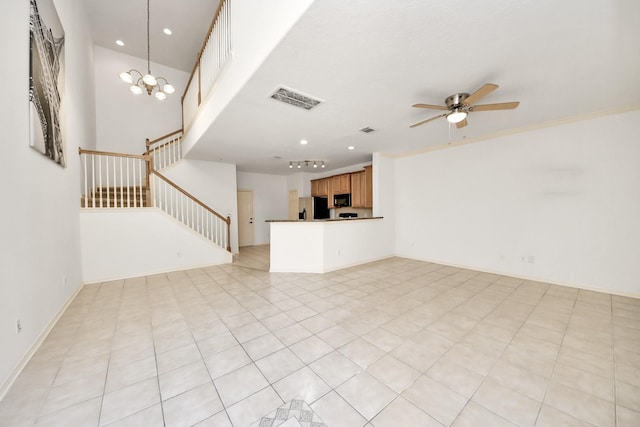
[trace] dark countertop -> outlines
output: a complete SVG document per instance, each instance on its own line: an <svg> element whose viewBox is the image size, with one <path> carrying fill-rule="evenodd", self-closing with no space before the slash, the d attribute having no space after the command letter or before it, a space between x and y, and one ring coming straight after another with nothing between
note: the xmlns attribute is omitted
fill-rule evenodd
<svg viewBox="0 0 640 427"><path fill-rule="evenodd" d="M366 220L377 219L381 219L384 217L358 217L354 218L343 218L327 219L305 220L279 220L275 219L271 220L266 220L265 222L277 222L288 223L286 222L295 223L309 223L328 222L351 221Z"/></svg>

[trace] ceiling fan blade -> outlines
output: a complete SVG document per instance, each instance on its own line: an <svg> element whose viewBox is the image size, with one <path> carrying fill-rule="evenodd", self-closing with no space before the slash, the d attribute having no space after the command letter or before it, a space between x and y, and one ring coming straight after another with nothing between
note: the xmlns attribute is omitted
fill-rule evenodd
<svg viewBox="0 0 640 427"><path fill-rule="evenodd" d="M420 104L415 104L411 106L413 107L420 108L424 108L440 110L447 110L449 109L445 106L442 106L426 104L418 103Z"/></svg>
<svg viewBox="0 0 640 427"><path fill-rule="evenodd" d="M462 128L468 125L468 123L466 119L465 119L461 121L455 124L457 128Z"/></svg>
<svg viewBox="0 0 640 427"><path fill-rule="evenodd" d="M446 114L440 114L442 115L435 116L430 118L414 124L409 127L412 128L413 128L421 125L436 119L446 116Z"/></svg>
<svg viewBox="0 0 640 427"><path fill-rule="evenodd" d="M487 83L477 90L467 98L463 102L464 105L471 105L475 103L485 96L492 92L496 90L499 86L495 84Z"/></svg>
<svg viewBox="0 0 640 427"><path fill-rule="evenodd" d="M476 105L471 107L469 111L484 111L501 110L505 110L514 109L519 106L519 102L509 102L505 103L498 103L490 104Z"/></svg>

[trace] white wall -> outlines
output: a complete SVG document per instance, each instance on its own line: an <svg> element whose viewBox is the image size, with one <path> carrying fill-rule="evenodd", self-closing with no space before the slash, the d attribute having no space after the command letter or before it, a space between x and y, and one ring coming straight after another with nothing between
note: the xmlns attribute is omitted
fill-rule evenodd
<svg viewBox="0 0 640 427"><path fill-rule="evenodd" d="M287 190L298 190L298 197L311 197L311 192L310 179L316 179L314 174L311 174L302 172L300 173L296 173L292 175L287 175Z"/></svg>
<svg viewBox="0 0 640 427"><path fill-rule="evenodd" d="M231 216L230 238L232 253L238 253L238 224L236 180L236 168L234 164L212 162L183 159L160 173L180 186L223 216Z"/></svg>
<svg viewBox="0 0 640 427"><path fill-rule="evenodd" d="M0 68L0 79L4 82L0 116L0 128L3 134L3 166L0 170L3 187L4 206L10 205L12 209L0 209L0 309L0 397L33 347L81 284L79 220L79 163L77 151L79 145L92 146L95 138L95 123L93 82L92 41L87 29L83 2L79 0L55 0L66 38L65 49L66 89L64 103L65 111L63 129L66 145L67 168L62 168L29 147L28 86L29 64L29 2L13 0L3 3L0 19L0 32L5 60ZM20 317L23 332L16 334L16 321Z"/></svg>
<svg viewBox="0 0 640 427"><path fill-rule="evenodd" d="M640 110L561 125L398 159L396 163L396 223L398 255L601 290L607 292L640 296L640 264L637 259L640 252L640 169L637 164L640 157Z"/></svg>
<svg viewBox="0 0 640 427"><path fill-rule="evenodd" d="M284 176L241 172L237 172L237 190L252 190L254 197L253 203L254 211L254 245L268 244L270 241L270 230L269 225L264 221L274 219L288 219L288 190L287 177Z"/></svg>
<svg viewBox="0 0 640 427"><path fill-rule="evenodd" d="M145 93L135 96L129 90L128 85L120 80L119 73L135 68L139 70L146 70L146 60L123 54L111 49L95 46L96 109L97 113L97 146L99 150L135 154L142 154L145 150L145 138L152 140L179 129L182 127L181 104L180 98L188 78L188 73L151 62L151 69L155 76L163 76L176 88L176 92L162 102Z"/></svg>
<svg viewBox="0 0 640 427"><path fill-rule="evenodd" d="M231 263L232 255L213 244L176 220L156 209L136 209L86 210L81 212L80 217L83 258L82 265L84 281L88 283L119 279L226 263Z"/></svg>
<svg viewBox="0 0 640 427"><path fill-rule="evenodd" d="M196 144L215 119L230 101L246 83L275 47L315 0L273 0L266 2L250 0L234 0L232 7L231 25L232 37L232 56L211 92L214 96L203 94L203 102L197 115L187 131L184 142L186 154Z"/></svg>

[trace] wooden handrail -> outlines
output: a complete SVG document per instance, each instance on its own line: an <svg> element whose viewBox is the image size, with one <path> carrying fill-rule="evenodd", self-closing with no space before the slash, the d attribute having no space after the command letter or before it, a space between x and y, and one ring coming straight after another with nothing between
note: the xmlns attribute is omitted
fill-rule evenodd
<svg viewBox="0 0 640 427"><path fill-rule="evenodd" d="M231 219L228 217L224 217L212 209L182 188L164 176L156 170L152 170L151 173L157 176L162 180L179 191L184 195L189 198L196 203L200 205L208 211L229 224Z"/></svg>
<svg viewBox="0 0 640 427"><path fill-rule="evenodd" d="M146 160L146 156L144 154L142 155L137 155L120 153L90 150L79 148L79 155L84 154L89 154L109 156L119 157L132 158L144 160Z"/></svg>
<svg viewBox="0 0 640 427"><path fill-rule="evenodd" d="M167 134L163 136L150 141L148 143L149 146L164 139L179 133L184 131L183 130L182 128Z"/></svg>
<svg viewBox="0 0 640 427"><path fill-rule="evenodd" d="M184 102L184 98L188 90L197 68L200 63L201 58L205 48L206 48L207 42L212 32L216 22L225 0L221 0L215 13L205 37L201 48L199 52L196 57L196 61L193 68L184 90L181 100Z"/></svg>

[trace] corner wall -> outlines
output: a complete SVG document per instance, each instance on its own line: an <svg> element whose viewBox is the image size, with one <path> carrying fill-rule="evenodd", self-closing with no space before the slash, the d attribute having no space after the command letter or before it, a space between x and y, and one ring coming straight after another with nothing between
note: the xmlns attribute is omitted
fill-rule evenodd
<svg viewBox="0 0 640 427"><path fill-rule="evenodd" d="M640 220L640 169L637 164L640 157L640 110L560 125L445 149L396 160L396 218L397 255L609 292L640 297Z"/></svg>
<svg viewBox="0 0 640 427"><path fill-rule="evenodd" d="M29 2L13 0L3 4L0 20L0 35L6 60L0 68L0 78L6 83L1 103L0 121L3 134L3 153L5 161L0 171L3 183L3 199L7 205L0 212L0 245L2 252L0 259L0 313L0 398L42 334L81 285L81 258L79 228L79 161L77 153L79 145L92 147L95 140L95 108L93 86L93 44L87 28L83 2L79 0L56 0L55 4L65 32L65 70L66 74L63 127L67 167L62 168L29 147L29 115L28 92L29 60ZM19 318L22 324L22 332L17 335L15 322Z"/></svg>

